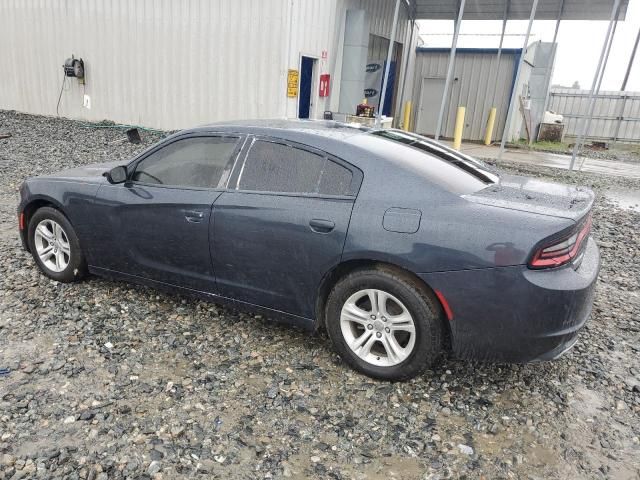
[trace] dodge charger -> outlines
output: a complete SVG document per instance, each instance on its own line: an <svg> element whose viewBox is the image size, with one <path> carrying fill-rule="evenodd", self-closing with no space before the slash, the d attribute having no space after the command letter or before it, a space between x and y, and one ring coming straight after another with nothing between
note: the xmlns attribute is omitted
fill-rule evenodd
<svg viewBox="0 0 640 480"><path fill-rule="evenodd" d="M325 329L337 353L353 368L376 379L401 380L414 377L448 352L460 358L504 362L550 361L570 349L589 316L600 262L599 252L591 234L593 195L591 190L499 173L488 165L427 138L398 130L357 128L333 122L273 120L219 123L182 131L167 137L129 161L92 165L27 179L22 186L18 214L22 242L43 274L59 282L73 282L92 274L151 286L255 310L311 331Z"/></svg>

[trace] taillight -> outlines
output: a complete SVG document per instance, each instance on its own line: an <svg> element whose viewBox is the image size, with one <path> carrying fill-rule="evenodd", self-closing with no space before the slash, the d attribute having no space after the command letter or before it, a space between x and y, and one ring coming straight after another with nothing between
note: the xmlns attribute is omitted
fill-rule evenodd
<svg viewBox="0 0 640 480"><path fill-rule="evenodd" d="M558 267L567 264L577 257L581 250L583 244L590 234L592 223L591 214L570 236L561 239L557 239L550 243L542 246L535 252L529 263L529 267L534 269Z"/></svg>
<svg viewBox="0 0 640 480"><path fill-rule="evenodd" d="M20 212L19 217L19 230L21 230L21 231L25 229L25 219L24 212Z"/></svg>

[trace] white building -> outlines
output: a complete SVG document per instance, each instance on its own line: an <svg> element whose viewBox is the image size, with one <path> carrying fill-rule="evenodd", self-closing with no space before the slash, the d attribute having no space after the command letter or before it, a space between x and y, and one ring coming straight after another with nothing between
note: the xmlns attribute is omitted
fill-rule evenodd
<svg viewBox="0 0 640 480"><path fill-rule="evenodd" d="M457 60L450 50L415 53L419 37L415 20L426 19L455 20L458 27L463 20L528 20L556 20L556 32L563 20L610 20L605 46L615 20L625 19L628 0L393 0L0 0L0 61L6 70L0 81L0 109L97 121L105 119L121 123L168 129L177 129L220 120L255 118L322 118L325 111L353 114L365 95L376 108L382 95L382 75L392 34L395 5L400 7L383 114L394 117L397 126L407 100L414 102L409 126L423 133L451 137L457 106L466 106L469 115L463 133L465 139L480 141L491 105L499 111L492 139L516 139L523 134L520 99L531 105L529 133L535 134L535 121L544 110L553 54L542 55L543 48L526 48L522 63L506 52L497 69L497 54L461 52ZM71 56L84 61L84 78L65 77L62 65Z"/></svg>
<svg viewBox="0 0 640 480"><path fill-rule="evenodd" d="M386 59L395 2L386 0L1 0L0 5L0 63L6 67L0 83L0 108L32 113L98 121L106 119L121 123L168 129L177 129L214 121L247 118L301 117L322 118L325 111L353 113L364 96L366 64ZM408 3L403 1L400 7L392 73L396 80L391 82L389 95L393 95L390 114L400 112L403 71L414 50L418 35L412 35ZM72 55L84 61L85 79L64 76L62 65ZM298 71L298 79L289 93L287 85L290 70ZM330 76L328 92L320 89L321 74Z"/></svg>

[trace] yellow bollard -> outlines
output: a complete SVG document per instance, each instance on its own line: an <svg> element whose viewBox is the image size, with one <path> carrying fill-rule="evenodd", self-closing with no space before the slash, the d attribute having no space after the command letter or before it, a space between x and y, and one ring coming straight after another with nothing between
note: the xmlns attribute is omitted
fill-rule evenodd
<svg viewBox="0 0 640 480"><path fill-rule="evenodd" d="M495 122L496 112L496 107L491 107L489 115L485 134L484 143L486 145L491 145L492 134Z"/></svg>
<svg viewBox="0 0 640 480"><path fill-rule="evenodd" d="M453 148L456 150L460 150L462 138L463 129L464 125L465 112L466 110L464 106L458 107L455 125L454 134Z"/></svg>
<svg viewBox="0 0 640 480"><path fill-rule="evenodd" d="M412 106L411 101L406 101L405 104L403 122L403 130L406 131L410 131L410 122L411 108Z"/></svg>

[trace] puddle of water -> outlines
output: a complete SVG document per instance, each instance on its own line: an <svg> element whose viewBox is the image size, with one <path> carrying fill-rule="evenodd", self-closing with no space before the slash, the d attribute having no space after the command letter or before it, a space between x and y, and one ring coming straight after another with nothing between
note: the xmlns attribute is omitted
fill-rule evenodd
<svg viewBox="0 0 640 480"><path fill-rule="evenodd" d="M605 197L610 200L616 202L621 208L635 210L633 211L640 212L640 191L636 190L628 189L616 189L614 190L608 190L604 192Z"/></svg>

